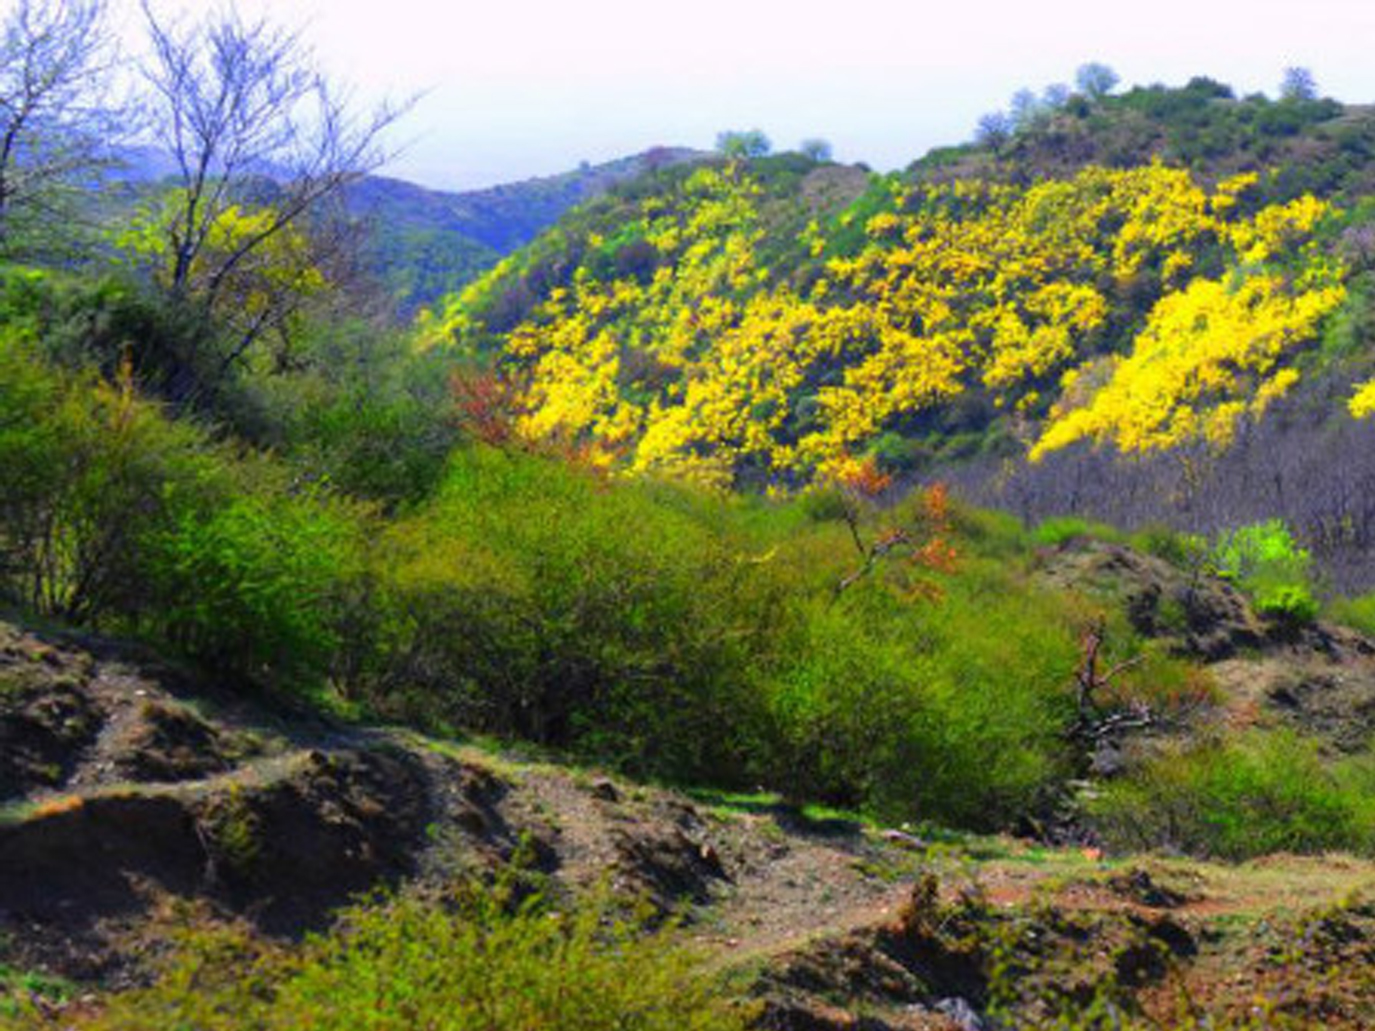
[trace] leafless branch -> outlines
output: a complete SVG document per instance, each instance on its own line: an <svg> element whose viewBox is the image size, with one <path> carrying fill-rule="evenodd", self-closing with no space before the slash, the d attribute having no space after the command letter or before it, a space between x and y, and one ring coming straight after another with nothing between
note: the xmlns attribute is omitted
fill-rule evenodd
<svg viewBox="0 0 1375 1031"><path fill-rule="evenodd" d="M0 249L9 243L16 220L27 217L45 221L57 205L53 198L81 174L99 166L108 154L117 112L108 97L108 75L115 60L115 49L106 27L105 0L19 0L0 26Z"/></svg>
<svg viewBox="0 0 1375 1031"><path fill-rule="evenodd" d="M211 311L232 306L231 299L243 293L238 281L254 275L254 258L289 230L309 235L316 212L347 185L383 164L392 155L382 144L382 135L409 109L410 103L381 105L365 115L354 111L348 97L316 70L313 55L298 34L262 19L247 21L231 9L190 22L165 20L148 0L140 0L153 47L141 70L149 88L154 126L176 165L179 191L175 212L163 229L167 246L160 278L173 295ZM245 234L226 242L218 231L226 214L235 206L251 206L260 217ZM255 311L229 364L248 348L259 333L279 327L279 321ZM283 315L300 300L283 295Z"/></svg>

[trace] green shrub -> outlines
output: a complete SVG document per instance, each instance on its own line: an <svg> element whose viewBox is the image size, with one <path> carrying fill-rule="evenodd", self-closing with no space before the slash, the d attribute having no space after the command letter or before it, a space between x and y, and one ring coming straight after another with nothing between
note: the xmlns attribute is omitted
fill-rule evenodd
<svg viewBox="0 0 1375 1031"><path fill-rule="evenodd" d="M291 949L264 943L242 930L189 931L154 985L115 994L103 1012L63 1024L92 1031L145 1031L152 1028L194 1028L198 1031L268 1031L309 1028L319 1031L409 1031L418 1027L438 1031L614 1031L743 1031L749 1013L725 1000L720 989L697 968L695 957L680 946L673 927L647 934L596 903L557 909L534 898L516 906L497 894L473 887L450 905L401 899L346 911L335 929Z"/></svg>
<svg viewBox="0 0 1375 1031"><path fill-rule="evenodd" d="M243 494L213 509L186 511L161 539L148 559L159 602L154 617L163 635L185 653L221 669L263 678L286 675L311 678L324 672L341 646L339 623L348 591L363 576L363 538L367 523L360 509L317 491L300 494Z"/></svg>
<svg viewBox="0 0 1375 1031"><path fill-rule="evenodd" d="M1161 559L1184 571L1192 573L1199 572L1210 563L1211 544L1206 538L1182 532L1163 525L1149 526L1133 535L1131 539L1132 545L1145 553Z"/></svg>
<svg viewBox="0 0 1375 1031"><path fill-rule="evenodd" d="M1370 790L1375 778L1370 757L1332 767L1325 765L1314 742L1289 731L1254 731L1230 741L1173 747L1119 781L1112 782L1090 808L1093 823L1113 846L1129 850L1165 848L1203 856L1242 859L1278 851L1315 852L1333 849L1368 850L1375 846L1375 811Z"/></svg>
<svg viewBox="0 0 1375 1031"><path fill-rule="evenodd" d="M114 386L88 374L63 372L47 364L13 333L0 330L0 464L7 476L0 507L0 580L8 596L40 613L93 624L109 617L136 618L149 606L144 559L148 541L166 528L183 508L206 503L213 490L218 462L205 437L192 427L170 421L155 406L139 398L126 378Z"/></svg>
<svg viewBox="0 0 1375 1031"><path fill-rule="evenodd" d="M140 397L126 375L113 385L94 375L55 368L12 334L0 330L0 467L7 471L6 489L0 493L0 596L42 615L138 633L167 643L222 670L260 676L323 674L341 642L336 627L342 598L360 574L365 516L360 507L291 484L279 463L233 454L192 423L170 419L159 406Z"/></svg>
<svg viewBox="0 0 1375 1031"><path fill-rule="evenodd" d="M585 750L637 772L739 778L762 711L748 661L769 634L772 614L769 562L755 562L750 533L678 489L650 484L607 486L591 474L545 459L478 448L458 452L435 500L395 526L386 543L381 578L387 629L384 660L370 691L382 710Z"/></svg>
<svg viewBox="0 0 1375 1031"><path fill-rule="evenodd" d="M294 347L291 369L255 368L246 383L263 410L268 433L266 442L280 448L289 463L314 481L325 480L335 489L395 507L423 499L434 489L444 472L447 455L457 442L459 430L450 389L453 360L436 349L418 354L409 335L368 324L347 323L304 326Z"/></svg>
<svg viewBox="0 0 1375 1031"><path fill-rule="evenodd" d="M780 790L862 807L890 819L923 818L980 828L1002 827L1037 805L1069 773L1063 731L1070 716L1067 684L1077 658L1068 613L1016 580L1002 561L965 554L956 574L931 578L924 593L912 594L911 570L901 566L853 587L838 604L815 603L795 628L770 687L774 720L785 746L773 772Z"/></svg>
<svg viewBox="0 0 1375 1031"><path fill-rule="evenodd" d="M1219 535L1213 546L1212 563L1218 575L1233 581L1251 597L1258 612L1269 617L1297 623L1311 622L1319 610L1309 579L1311 560L1309 552L1299 547L1283 520L1275 519L1242 527Z"/></svg>
<svg viewBox="0 0 1375 1031"><path fill-rule="evenodd" d="M139 388L175 402L208 401L216 383L224 378L223 355L215 345L216 329L199 309L155 296L131 277L110 274L93 276L15 266L0 266L0 324L65 369L93 368L111 380L126 362Z"/></svg>

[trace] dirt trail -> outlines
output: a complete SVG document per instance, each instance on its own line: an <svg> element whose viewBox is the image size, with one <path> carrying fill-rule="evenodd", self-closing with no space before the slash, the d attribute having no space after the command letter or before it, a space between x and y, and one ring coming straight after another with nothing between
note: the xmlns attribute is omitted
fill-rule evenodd
<svg viewBox="0 0 1375 1031"><path fill-rule="evenodd" d="M38 970L112 987L138 979L177 900L193 900L203 914L252 918L268 933L292 935L325 924L334 908L380 883L430 893L520 856L556 890L583 891L600 884L684 921L683 932L707 953L712 968L745 984L765 1002L764 1028L968 1028L993 996L983 964L997 934L1024 934L1037 963L1064 952L1073 965L1026 976L1027 988L1053 997L1058 976L1092 985L1126 980L1143 1006L1166 1005L1173 990L1213 999L1219 979L1249 993L1303 994L1270 961L1285 922L1375 890L1375 864L1346 857L1277 857L1232 867L1164 857L1105 857L1091 850L1047 848L1013 838L948 835L932 842L833 815L815 818L766 798L690 797L597 773L391 729L350 727L196 685L183 672L99 642L45 638L0 622L0 967ZM1334 947L1315 960L1336 971L1375 966L1375 914L1349 902ZM1335 998L1314 998L1336 1027L1375 1026L1375 989L1352 975Z"/></svg>

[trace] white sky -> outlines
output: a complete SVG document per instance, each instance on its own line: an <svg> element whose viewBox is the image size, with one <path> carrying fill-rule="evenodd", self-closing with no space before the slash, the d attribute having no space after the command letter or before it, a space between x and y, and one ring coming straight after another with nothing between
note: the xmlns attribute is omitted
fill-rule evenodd
<svg viewBox="0 0 1375 1031"><path fill-rule="evenodd" d="M792 0L447 0L239 0L239 7L302 30L333 77L354 84L360 100L428 91L396 133L407 149L384 173L442 188L468 188L566 170L585 160L599 162L661 144L710 148L719 129L761 127L781 150L808 136L829 139L839 160L866 162L878 169L900 167L932 147L966 140L981 113L1003 107L1016 89L1071 81L1078 64L1100 60L1117 70L1125 84L1182 83L1195 74L1211 75L1242 92L1274 92L1284 66L1311 68L1323 93L1351 103L1375 102L1375 0L1097 0L944 0ZM201 9L215 4L160 0L159 10ZM134 0L115 0L126 19L137 21Z"/></svg>

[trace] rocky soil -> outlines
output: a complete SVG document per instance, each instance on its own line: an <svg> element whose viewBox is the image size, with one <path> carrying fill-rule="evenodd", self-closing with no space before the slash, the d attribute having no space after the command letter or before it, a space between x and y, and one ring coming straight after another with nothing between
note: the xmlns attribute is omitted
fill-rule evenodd
<svg viewBox="0 0 1375 1031"><path fill-rule="evenodd" d="M1375 865L1345 857L1285 858L1231 868L1162 857L1105 857L1093 849L1057 849L1010 838L979 838L874 827L844 816L789 807L770 797L692 796L630 783L589 770L394 729L349 727L268 699L247 700L133 648L93 638L41 633L0 621L0 971L31 971L97 990L138 981L164 944L168 921L191 906L206 918L247 917L268 934L293 935L326 925L334 908L381 884L424 893L519 857L556 892L604 884L662 916L674 913L720 971L762 1001L761 1027L776 1028L1002 1028L1013 1010L1053 1019L1058 1005L1093 997L1168 1019L1181 1005L1242 1014L1262 997L1314 1026L1375 1027ZM1324 733L1341 748L1371 711L1375 658L1364 641L1327 628L1277 640L1224 590L1205 598L1209 620L1160 616L1187 586L1171 568L1110 545L1071 548L1048 560L1045 575L1089 590L1097 577L1121 590L1134 619L1208 661L1256 706Z"/></svg>

